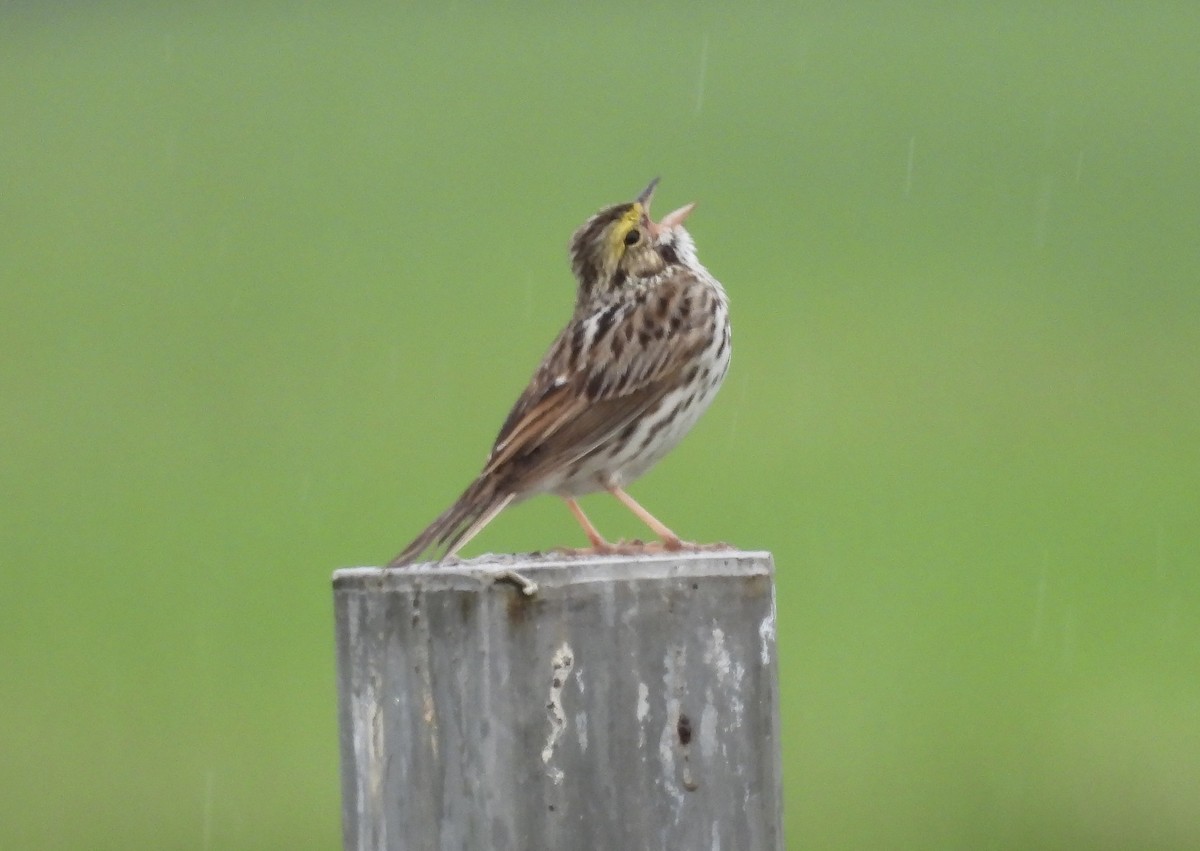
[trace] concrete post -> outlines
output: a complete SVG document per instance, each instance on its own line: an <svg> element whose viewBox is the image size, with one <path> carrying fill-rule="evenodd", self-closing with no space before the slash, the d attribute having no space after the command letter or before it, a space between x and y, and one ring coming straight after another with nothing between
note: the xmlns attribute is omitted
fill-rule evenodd
<svg viewBox="0 0 1200 851"><path fill-rule="evenodd" d="M553 556L489 557L443 566L341 569L334 574L345 848L419 851L533 851L547 849L780 851L783 847L773 565L769 553L723 552L576 558Z"/></svg>

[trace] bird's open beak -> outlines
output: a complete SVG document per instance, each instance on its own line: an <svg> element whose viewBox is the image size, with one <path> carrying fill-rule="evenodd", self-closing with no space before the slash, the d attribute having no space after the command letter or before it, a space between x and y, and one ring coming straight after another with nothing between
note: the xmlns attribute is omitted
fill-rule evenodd
<svg viewBox="0 0 1200 851"><path fill-rule="evenodd" d="M640 204L648 211L654 192L660 180L660 177L655 177L636 199L636 202Z"/></svg>
<svg viewBox="0 0 1200 851"><path fill-rule="evenodd" d="M696 206L694 202L686 205L668 214L659 222L655 223L649 215L650 204L659 181L656 176L636 200L644 209L648 228L655 237L660 233L674 228L682 224Z"/></svg>
<svg viewBox="0 0 1200 851"><path fill-rule="evenodd" d="M695 208L696 203L692 202L666 215L656 226L661 230L665 230L672 229L682 224Z"/></svg>

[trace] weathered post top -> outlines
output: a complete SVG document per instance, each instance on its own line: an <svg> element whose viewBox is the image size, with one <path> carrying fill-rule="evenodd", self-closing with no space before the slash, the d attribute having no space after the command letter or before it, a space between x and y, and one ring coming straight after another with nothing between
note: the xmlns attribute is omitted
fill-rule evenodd
<svg viewBox="0 0 1200 851"><path fill-rule="evenodd" d="M345 845L346 849L513 849L783 849L773 567L769 553L730 551L575 558L552 556L488 557L441 566L344 569L334 573Z"/></svg>

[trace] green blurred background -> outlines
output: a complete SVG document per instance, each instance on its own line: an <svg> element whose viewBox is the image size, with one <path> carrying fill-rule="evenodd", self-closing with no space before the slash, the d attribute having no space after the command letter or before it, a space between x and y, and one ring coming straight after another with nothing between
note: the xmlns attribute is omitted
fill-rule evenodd
<svg viewBox="0 0 1200 851"><path fill-rule="evenodd" d="M0 11L0 473L3 486L0 615L0 849L331 849L341 842L329 572L389 559L475 475L501 420L572 305L564 242L585 216L663 176L659 211L698 199L691 230L733 300L736 356L723 394L689 440L632 492L683 535L773 550L776 558L789 848L1200 848L1200 8L1196 3L726 6L655 3L375 6L280 2L243 4L2 4ZM543 498L504 514L467 553L583 543L563 506ZM641 534L621 509L595 497L584 503L610 535Z"/></svg>

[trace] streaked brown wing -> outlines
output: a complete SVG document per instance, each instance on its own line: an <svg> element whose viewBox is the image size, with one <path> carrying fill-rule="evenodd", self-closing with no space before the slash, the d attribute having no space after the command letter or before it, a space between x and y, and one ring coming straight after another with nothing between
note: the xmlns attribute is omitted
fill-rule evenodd
<svg viewBox="0 0 1200 851"><path fill-rule="evenodd" d="M572 462L613 438L634 419L647 411L677 384L678 374L692 362L708 343L712 330L710 313L696 305L681 318L680 303L694 292L696 281L690 273L682 271L676 278L659 284L640 302L631 301L612 313L611 319L591 341L575 333L577 323L570 324L553 344L537 373L510 413L498 437L484 474L506 474L535 481L544 472ZM571 358L576 336L587 343L578 356ZM572 362L578 367L567 372Z"/></svg>

